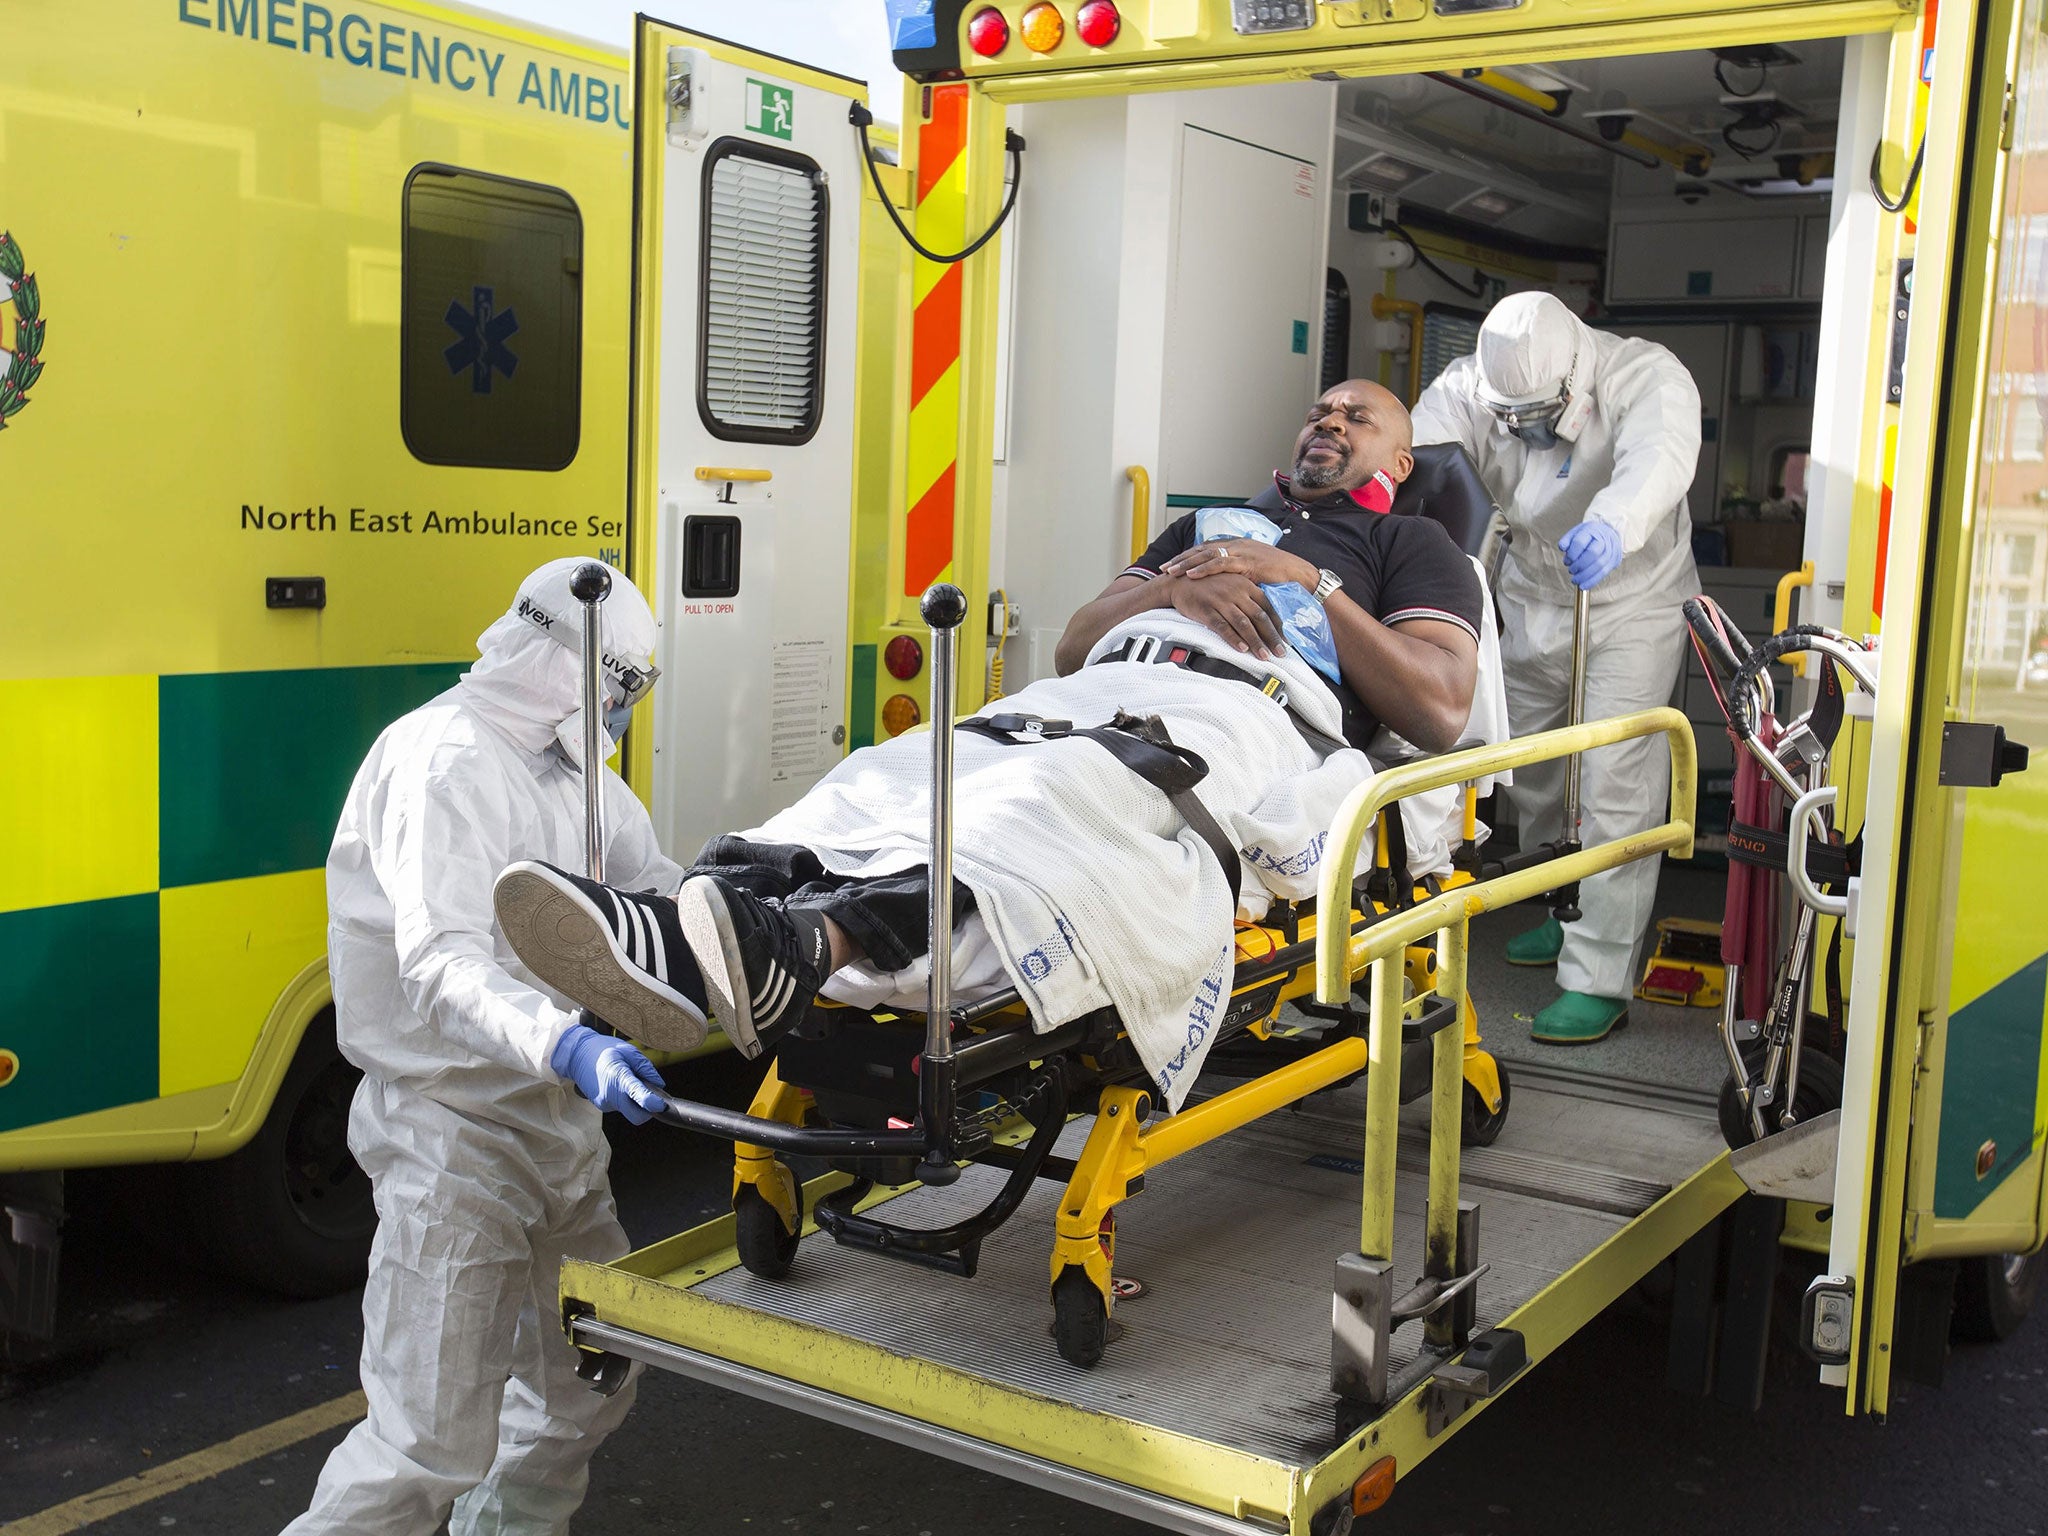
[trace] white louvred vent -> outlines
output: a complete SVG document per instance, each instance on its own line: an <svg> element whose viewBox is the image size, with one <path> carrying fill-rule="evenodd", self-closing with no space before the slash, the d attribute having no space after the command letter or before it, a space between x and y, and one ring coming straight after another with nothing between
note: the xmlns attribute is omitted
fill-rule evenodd
<svg viewBox="0 0 2048 1536"><path fill-rule="evenodd" d="M704 406L713 427L749 434L804 436L816 425L822 366L825 197L811 169L735 150L720 157L711 167L705 251Z"/></svg>

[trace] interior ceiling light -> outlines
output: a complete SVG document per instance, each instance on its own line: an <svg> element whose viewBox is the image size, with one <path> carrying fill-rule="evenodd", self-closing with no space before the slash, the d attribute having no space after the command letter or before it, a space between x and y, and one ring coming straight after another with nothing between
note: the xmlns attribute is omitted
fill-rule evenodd
<svg viewBox="0 0 2048 1536"><path fill-rule="evenodd" d="M1490 224L1500 223L1528 206L1527 201L1492 188L1483 188L1449 206L1447 212L1479 222Z"/></svg>
<svg viewBox="0 0 2048 1536"><path fill-rule="evenodd" d="M1431 173L1426 168L1415 165L1385 152L1373 156L1352 168L1349 178L1383 192L1397 193Z"/></svg>

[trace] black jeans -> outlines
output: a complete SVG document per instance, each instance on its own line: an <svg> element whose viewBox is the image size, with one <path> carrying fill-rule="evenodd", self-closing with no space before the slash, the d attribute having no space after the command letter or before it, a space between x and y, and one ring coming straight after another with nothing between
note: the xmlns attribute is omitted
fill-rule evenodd
<svg viewBox="0 0 2048 1536"><path fill-rule="evenodd" d="M778 900L786 906L820 912L838 924L881 971L901 970L929 951L929 867L921 866L874 879L830 874L809 849L791 845L754 843L729 834L711 840L701 852L691 874L713 873L753 896ZM974 910L974 895L963 883L954 880L953 915L956 923Z"/></svg>

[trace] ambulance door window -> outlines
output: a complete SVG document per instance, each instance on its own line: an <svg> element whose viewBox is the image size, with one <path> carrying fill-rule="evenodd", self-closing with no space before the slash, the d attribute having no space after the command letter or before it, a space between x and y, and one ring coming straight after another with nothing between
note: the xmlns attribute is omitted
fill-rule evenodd
<svg viewBox="0 0 2048 1536"><path fill-rule="evenodd" d="M400 414L402 437L415 457L429 464L556 471L575 459L580 435L582 224L576 203L560 189L438 164L422 164L409 174L404 191Z"/></svg>
<svg viewBox="0 0 2048 1536"><path fill-rule="evenodd" d="M705 162L701 259L698 402L701 419L713 436L727 441L799 444L809 441L820 424L824 377L825 269L829 208L824 180L815 161L793 151L726 138L713 145Z"/></svg>

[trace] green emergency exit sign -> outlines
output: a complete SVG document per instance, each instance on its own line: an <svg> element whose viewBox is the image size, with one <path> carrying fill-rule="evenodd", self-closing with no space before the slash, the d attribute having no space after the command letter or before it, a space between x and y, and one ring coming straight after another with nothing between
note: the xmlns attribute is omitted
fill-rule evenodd
<svg viewBox="0 0 2048 1536"><path fill-rule="evenodd" d="M790 140L793 134L794 110L793 90L785 86L750 78L746 82L746 95L744 125L748 130L779 139Z"/></svg>

